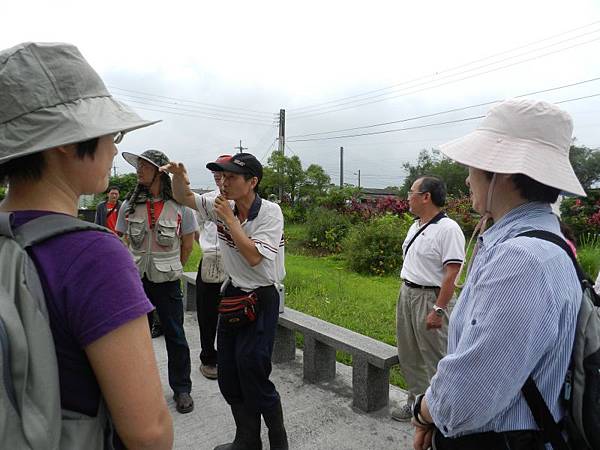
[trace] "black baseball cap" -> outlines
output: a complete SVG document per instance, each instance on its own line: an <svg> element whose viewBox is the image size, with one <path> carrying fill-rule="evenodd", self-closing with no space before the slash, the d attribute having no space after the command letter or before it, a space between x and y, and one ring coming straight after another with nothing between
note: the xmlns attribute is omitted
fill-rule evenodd
<svg viewBox="0 0 600 450"><path fill-rule="evenodd" d="M257 160L255 156L249 153L239 153L234 155L225 161L207 163L206 168L214 172L224 171L242 174L250 174L258 178L259 182L262 178L263 174L263 168L261 163Z"/></svg>

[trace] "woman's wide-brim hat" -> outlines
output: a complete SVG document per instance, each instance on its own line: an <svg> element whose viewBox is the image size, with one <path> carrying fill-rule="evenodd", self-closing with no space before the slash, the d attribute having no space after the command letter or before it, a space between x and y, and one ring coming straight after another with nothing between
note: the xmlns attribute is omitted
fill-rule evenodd
<svg viewBox="0 0 600 450"><path fill-rule="evenodd" d="M120 132L124 133L160 122L145 120L125 105L115 100L108 91L99 76L83 57L76 47L61 43L24 43L0 52L0 165L12 159L63 145L76 143Z"/></svg>
<svg viewBox="0 0 600 450"><path fill-rule="evenodd" d="M523 174L543 184L573 194L585 196L585 192L576 176L569 159L569 153L572 141L573 124L570 115L556 106L547 102L528 99L512 99L503 102L491 109L479 127L472 133L439 146L440 151L450 158L465 165L490 172L508 174Z"/></svg>

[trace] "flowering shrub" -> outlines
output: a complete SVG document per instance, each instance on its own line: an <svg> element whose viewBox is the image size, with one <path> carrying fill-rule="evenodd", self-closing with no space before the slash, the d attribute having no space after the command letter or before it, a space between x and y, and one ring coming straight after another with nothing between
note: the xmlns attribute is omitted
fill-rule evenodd
<svg viewBox="0 0 600 450"><path fill-rule="evenodd" d="M579 241L585 236L590 235L594 235L600 233L600 191L596 190L590 190L586 198L564 198L560 207L562 221L569 226Z"/></svg>
<svg viewBox="0 0 600 450"><path fill-rule="evenodd" d="M466 196L467 197L449 198L444 209L449 217L458 223L466 237L468 239L471 235L480 218L480 216L472 209L472 205L470 197Z"/></svg>
<svg viewBox="0 0 600 450"><path fill-rule="evenodd" d="M354 197L346 205L345 212L358 217L359 219L366 220L386 214L392 214L400 217L407 212L409 207L407 200L392 196L388 196L377 199L364 199L360 200Z"/></svg>
<svg viewBox="0 0 600 450"><path fill-rule="evenodd" d="M357 225L352 228L343 242L344 255L350 269L360 273L369 274L380 276L397 272L402 264L402 245L410 226L414 220L410 215L405 214L401 217L388 213Z"/></svg>

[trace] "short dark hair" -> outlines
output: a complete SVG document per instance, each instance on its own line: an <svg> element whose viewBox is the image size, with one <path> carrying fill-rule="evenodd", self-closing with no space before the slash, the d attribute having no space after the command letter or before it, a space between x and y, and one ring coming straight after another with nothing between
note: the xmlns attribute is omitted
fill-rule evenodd
<svg viewBox="0 0 600 450"><path fill-rule="evenodd" d="M541 183L523 174L516 174L511 177L514 183L521 196L529 201L536 201L548 203L552 203L556 202L561 191L561 190Z"/></svg>
<svg viewBox="0 0 600 450"><path fill-rule="evenodd" d="M46 162L42 151L10 160L4 164L0 164L0 183L4 183L10 179L37 181L41 178L46 166ZM95 138L78 143L76 153L79 158L83 159L87 156L94 158L99 138Z"/></svg>
<svg viewBox="0 0 600 450"><path fill-rule="evenodd" d="M243 174L245 180L247 181L254 177L257 177L257 183L254 188L254 192L257 193L258 191L258 187L260 183L261 179L255 175L248 173L244 173L246 174Z"/></svg>
<svg viewBox="0 0 600 450"><path fill-rule="evenodd" d="M120 190L118 186L114 185L110 186L107 190L107 194L108 193L113 190L115 190L119 192L120 192Z"/></svg>
<svg viewBox="0 0 600 450"><path fill-rule="evenodd" d="M520 195L520 196L530 202L539 201L537 202L554 203L556 202L561 191L560 189L549 186L539 182L524 174L514 174L510 177ZM493 172L489 172L485 171L486 175L489 180L493 177Z"/></svg>
<svg viewBox="0 0 600 450"><path fill-rule="evenodd" d="M446 203L446 199L447 191L445 183L439 178L435 176L431 176L427 175L419 178L421 182L419 188L420 192L425 193L429 193L433 204L438 207L443 207Z"/></svg>

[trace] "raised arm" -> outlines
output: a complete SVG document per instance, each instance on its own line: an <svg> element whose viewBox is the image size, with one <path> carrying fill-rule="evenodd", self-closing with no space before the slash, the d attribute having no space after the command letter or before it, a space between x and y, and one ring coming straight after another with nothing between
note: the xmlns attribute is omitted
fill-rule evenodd
<svg viewBox="0 0 600 450"><path fill-rule="evenodd" d="M174 198L177 202L193 209L197 209L194 195L189 186L190 182L187 172L183 163L171 162L164 166L160 167L159 171L173 174L172 182L172 186Z"/></svg>

